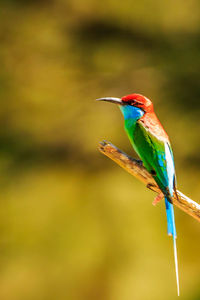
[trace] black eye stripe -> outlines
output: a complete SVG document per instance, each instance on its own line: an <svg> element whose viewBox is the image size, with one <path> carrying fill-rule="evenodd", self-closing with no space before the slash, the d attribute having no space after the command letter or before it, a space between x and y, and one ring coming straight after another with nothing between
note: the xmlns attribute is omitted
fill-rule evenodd
<svg viewBox="0 0 200 300"><path fill-rule="evenodd" d="M142 105L144 104L136 100L131 100L130 103L132 105L136 104L141 105Z"/></svg>
<svg viewBox="0 0 200 300"><path fill-rule="evenodd" d="M132 99L128 101L124 101L125 104L132 105L133 106L137 104L138 105L143 105L143 103L133 99Z"/></svg>

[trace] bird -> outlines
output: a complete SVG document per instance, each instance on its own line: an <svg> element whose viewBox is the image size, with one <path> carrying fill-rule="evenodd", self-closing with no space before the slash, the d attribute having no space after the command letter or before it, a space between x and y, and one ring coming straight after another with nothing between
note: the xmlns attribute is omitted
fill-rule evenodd
<svg viewBox="0 0 200 300"><path fill-rule="evenodd" d="M168 136L155 113L153 104L151 100L141 94L133 93L134 94L127 95L121 98L111 97L107 97L96 99L99 101L104 101L113 103L118 105L124 118L124 127L132 146L142 161L144 166L153 177L161 190L161 193L157 195L153 203L154 205L163 198L165 199L165 203L167 220L167 232L173 239L173 243L175 267L177 290L178 297L180 295L177 250L176 240L177 236L176 231L173 203L173 194L178 198L176 187L176 178L174 160L172 149Z"/></svg>

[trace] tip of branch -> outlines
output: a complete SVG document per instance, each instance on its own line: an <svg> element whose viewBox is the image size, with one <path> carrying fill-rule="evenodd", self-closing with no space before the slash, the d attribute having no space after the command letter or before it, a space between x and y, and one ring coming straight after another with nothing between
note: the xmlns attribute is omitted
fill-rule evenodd
<svg viewBox="0 0 200 300"><path fill-rule="evenodd" d="M110 143L105 140L104 140L100 142L99 141L99 145L104 147L108 144Z"/></svg>
<svg viewBox="0 0 200 300"><path fill-rule="evenodd" d="M104 140L100 142L99 143L99 147L98 147L101 152L105 152L105 148L108 146L113 146L114 147L112 144L105 140Z"/></svg>

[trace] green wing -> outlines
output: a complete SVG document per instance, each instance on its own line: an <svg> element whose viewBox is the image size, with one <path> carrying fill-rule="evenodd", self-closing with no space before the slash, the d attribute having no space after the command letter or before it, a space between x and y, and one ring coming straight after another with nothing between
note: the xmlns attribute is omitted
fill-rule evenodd
<svg viewBox="0 0 200 300"><path fill-rule="evenodd" d="M144 165L149 172L154 176L155 180L163 192L168 194L168 188L173 188L175 175L174 168L172 151L170 146L168 142L158 138L147 129L144 126L141 122L137 122L135 126L132 130L128 129L127 132L132 145L142 160ZM167 157L172 163L170 174L169 173L169 167L167 164Z"/></svg>

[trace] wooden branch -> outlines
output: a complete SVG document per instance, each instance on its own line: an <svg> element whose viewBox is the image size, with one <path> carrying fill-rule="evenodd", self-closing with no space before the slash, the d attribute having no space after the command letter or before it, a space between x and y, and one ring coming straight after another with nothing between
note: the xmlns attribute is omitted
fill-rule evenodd
<svg viewBox="0 0 200 300"><path fill-rule="evenodd" d="M100 152L107 156L123 168L129 173L134 176L145 184L147 188L152 190L157 193L161 192L157 184L152 176L145 168L140 160L137 160L129 156L113 145L109 142L105 141L99 142L99 148ZM200 205L194 201L189 198L179 191L177 191L178 199L177 199L175 193L173 199L173 204L175 205L188 214L200 222Z"/></svg>

